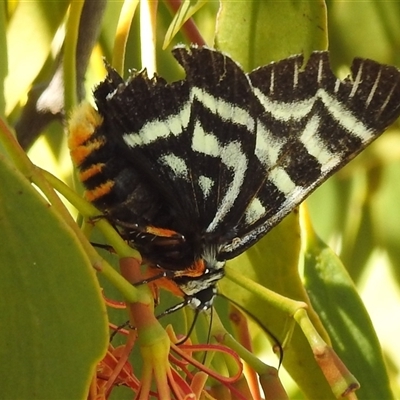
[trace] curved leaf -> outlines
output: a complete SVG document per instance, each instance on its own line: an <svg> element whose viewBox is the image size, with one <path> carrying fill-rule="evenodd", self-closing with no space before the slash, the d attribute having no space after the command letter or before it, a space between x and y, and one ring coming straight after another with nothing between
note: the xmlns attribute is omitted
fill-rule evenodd
<svg viewBox="0 0 400 400"><path fill-rule="evenodd" d="M341 262L331 249L322 242L309 228L307 234L304 269L305 284L313 306L318 312L325 326L329 331L333 346L352 373L356 376L362 386L357 392L357 399L393 399L379 342L366 309L349 275Z"/></svg>
<svg viewBox="0 0 400 400"><path fill-rule="evenodd" d="M166 49L169 45L178 32L180 31L182 27L198 10L204 6L208 2L205 0L197 0L193 1L189 0L184 0L181 4L174 17L169 27L165 36L164 41L162 48Z"/></svg>
<svg viewBox="0 0 400 400"><path fill-rule="evenodd" d="M95 275L75 238L54 213L52 209L22 175L7 163L4 158L0 158L0 228L3 240L0 249L0 297L0 352L1 356L0 373L5 378L1 386L2 398L37 399L73 399L84 398L87 394L88 386L96 364L101 359L107 345L107 329L104 305Z"/></svg>
<svg viewBox="0 0 400 400"><path fill-rule="evenodd" d="M6 79L5 84L6 114L9 114L14 108L18 102L27 92L32 83L42 68L51 50L52 41L69 5L68 2L60 2L25 1L19 2L10 20L7 30L7 38L9 69L9 74Z"/></svg>

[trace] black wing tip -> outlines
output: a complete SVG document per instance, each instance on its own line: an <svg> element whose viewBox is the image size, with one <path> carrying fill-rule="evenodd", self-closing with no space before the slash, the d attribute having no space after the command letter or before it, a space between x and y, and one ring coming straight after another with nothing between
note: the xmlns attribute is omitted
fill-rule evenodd
<svg viewBox="0 0 400 400"><path fill-rule="evenodd" d="M103 59L104 65L107 72L106 80L109 82L113 82L115 84L125 83L122 77L112 65L104 58Z"/></svg>
<svg viewBox="0 0 400 400"><path fill-rule="evenodd" d="M215 60L219 58L226 58L233 61L229 56L215 49L202 45L191 44L189 47L181 44L176 46L172 49L172 53L174 57L178 62L184 69L187 75L191 70L197 70L201 66L207 66L204 64L209 64L209 60Z"/></svg>
<svg viewBox="0 0 400 400"><path fill-rule="evenodd" d="M116 69L112 67L110 63L104 58L103 60L104 64L107 74L104 80L103 80L94 88L93 93L94 98L97 105L104 103L108 96L116 90L122 85L125 85L124 79L120 76Z"/></svg>

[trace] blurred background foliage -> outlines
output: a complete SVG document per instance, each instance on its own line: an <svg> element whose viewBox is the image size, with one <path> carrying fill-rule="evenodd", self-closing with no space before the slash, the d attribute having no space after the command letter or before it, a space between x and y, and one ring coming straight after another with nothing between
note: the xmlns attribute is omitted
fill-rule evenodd
<svg viewBox="0 0 400 400"><path fill-rule="evenodd" d="M384 353L394 397L400 397L400 348L398 341L400 334L400 194L400 140L399 123L393 127L350 164L330 179L309 198L307 204L316 232L340 256L356 285L370 313ZM75 185L72 166L67 148L64 123L60 49L63 43L69 2L19 1L3 1L0 10L0 47L3 51L0 61L0 112L17 132L17 137L34 163L60 177L71 187ZM371 58L380 62L400 66L400 2L384 2L377 0L367 2L327 1L329 46L333 70L341 77L346 76L351 60L356 56ZM91 90L105 75L102 57L112 61L115 32L123 2L99 2L92 3L90 24L86 26L84 34L93 39L93 51L78 66L79 73L86 75L78 94L82 98L91 100ZM170 80L183 77L169 51L176 43L189 43L184 31L178 33L163 51L162 46L174 11L172 2L159 2L157 14L156 47L158 73ZM219 2L209 1L192 16L206 44L212 46ZM132 21L125 57L125 77L131 68L140 69L142 65L139 39L141 35L138 12ZM293 399L302 397L293 389ZM55 87L59 90L48 90Z"/></svg>

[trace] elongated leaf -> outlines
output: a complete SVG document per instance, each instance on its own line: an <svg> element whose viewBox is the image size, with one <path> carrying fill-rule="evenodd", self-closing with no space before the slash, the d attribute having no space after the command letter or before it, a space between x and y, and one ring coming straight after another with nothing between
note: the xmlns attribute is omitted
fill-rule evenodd
<svg viewBox="0 0 400 400"><path fill-rule="evenodd" d="M107 342L107 329L104 307L95 275L75 238L54 213L51 208L20 173L12 168L4 159L0 157L0 228L3 243L0 247L0 375L7 378L2 381L0 392L3 399L78 399L86 396L90 379L96 364L104 353Z"/></svg>
<svg viewBox="0 0 400 400"><path fill-rule="evenodd" d="M0 59L0 115L4 116L5 110L4 84L4 81L8 71L8 55L7 51L6 30L6 24L5 7L1 7L0 12L0 47L2 50L2 56Z"/></svg>
<svg viewBox="0 0 400 400"><path fill-rule="evenodd" d="M64 16L68 6L68 2L23 1L18 3L9 23L7 34L8 48L9 74L5 82L6 114L9 114L14 108L20 99L27 93L29 88L39 72L42 68L51 50L51 47L54 36Z"/></svg>
<svg viewBox="0 0 400 400"><path fill-rule="evenodd" d="M307 236L304 268L305 284L314 308L318 311L321 318L331 337L333 346L352 373L356 376L362 387L357 392L357 399L393 399L390 389L389 381L386 371L379 342L367 312L350 277L339 259L330 248L325 245L319 238L309 231Z"/></svg>
<svg viewBox="0 0 400 400"><path fill-rule="evenodd" d="M184 0L181 5L178 11L175 15L166 33L163 45L163 49L167 48L175 36L186 22L202 7L208 2L205 0L197 0L193 1L189 0Z"/></svg>

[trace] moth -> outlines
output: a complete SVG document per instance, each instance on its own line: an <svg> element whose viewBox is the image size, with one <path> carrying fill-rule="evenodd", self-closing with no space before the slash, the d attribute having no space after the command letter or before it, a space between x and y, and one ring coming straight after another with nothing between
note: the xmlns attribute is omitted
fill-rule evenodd
<svg viewBox="0 0 400 400"><path fill-rule="evenodd" d="M112 222L119 227L124 238L141 253L145 260L167 278L176 293L185 299L178 307L188 304L196 310L207 310L214 302L217 282L224 276L224 262L242 253L266 234L331 175L346 164L381 134L400 114L400 71L394 67L380 64L371 60L356 58L351 65L351 76L343 80L336 78L330 68L328 51L313 52L304 65L303 55L296 55L245 73L237 63L221 52L204 47L177 47L173 50L173 55L185 70L186 78L169 84L161 76L148 77L146 70L133 72L126 81L111 67L107 65L108 75L94 90L95 109L87 104L80 107L71 118L69 144L72 157L79 170L79 175L86 188L86 196Z"/></svg>

